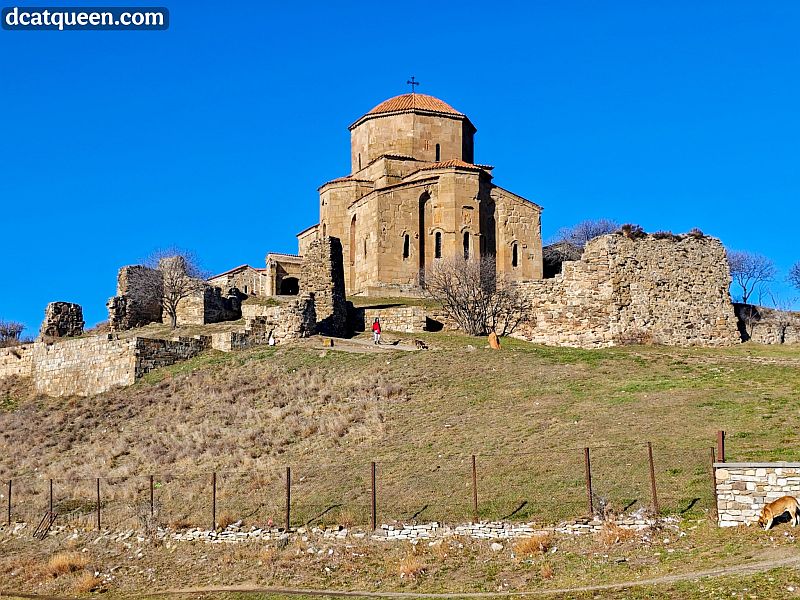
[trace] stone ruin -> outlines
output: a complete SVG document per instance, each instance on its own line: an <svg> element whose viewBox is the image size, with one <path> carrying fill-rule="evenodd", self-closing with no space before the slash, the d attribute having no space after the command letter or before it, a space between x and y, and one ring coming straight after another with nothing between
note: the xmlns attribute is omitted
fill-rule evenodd
<svg viewBox="0 0 800 600"><path fill-rule="evenodd" d="M325 335L340 337L346 335L348 318L344 274L342 245L338 238L327 236L313 241L308 246L303 258L301 282L301 293L313 293L316 315L316 332Z"/></svg>
<svg viewBox="0 0 800 600"><path fill-rule="evenodd" d="M111 298L107 304L109 311L109 326L114 331L122 331L162 321L162 309L161 300L163 285L161 275L158 270L139 265L123 267L118 271L116 296Z"/></svg>
<svg viewBox="0 0 800 600"><path fill-rule="evenodd" d="M47 305L45 312L45 317L40 329L40 337L44 339L50 338L77 337L83 335L85 322L83 318L82 307L78 304L66 302L52 302Z"/></svg>

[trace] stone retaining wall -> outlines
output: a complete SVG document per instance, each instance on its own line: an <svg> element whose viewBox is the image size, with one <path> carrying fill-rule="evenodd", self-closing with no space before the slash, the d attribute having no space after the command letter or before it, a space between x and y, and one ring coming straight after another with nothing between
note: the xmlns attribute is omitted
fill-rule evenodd
<svg viewBox="0 0 800 600"><path fill-rule="evenodd" d="M380 318L382 330L406 333L414 333L426 331L427 313L423 306L387 306L385 307L358 307L348 308L348 320L353 331L370 331L375 318Z"/></svg>
<svg viewBox="0 0 800 600"><path fill-rule="evenodd" d="M4 348L0 348L0 379L12 376L29 377L32 375L33 361L33 344L24 344L16 346Z"/></svg>
<svg viewBox="0 0 800 600"><path fill-rule="evenodd" d="M800 497L800 462L774 462L772 463L714 463L717 500L718 524L722 527L745 525L751 525L756 522L761 509L765 504L786 495Z"/></svg>

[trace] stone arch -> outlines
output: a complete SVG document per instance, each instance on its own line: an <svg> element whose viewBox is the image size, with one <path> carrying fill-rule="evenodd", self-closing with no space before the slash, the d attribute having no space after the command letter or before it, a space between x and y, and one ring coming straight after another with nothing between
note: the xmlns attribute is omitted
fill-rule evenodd
<svg viewBox="0 0 800 600"><path fill-rule="evenodd" d="M418 216L419 246L419 266L421 277L424 273L426 266L426 240L427 234L426 229L428 214L430 211L430 202L431 198L429 193L426 191L421 194L419 199Z"/></svg>

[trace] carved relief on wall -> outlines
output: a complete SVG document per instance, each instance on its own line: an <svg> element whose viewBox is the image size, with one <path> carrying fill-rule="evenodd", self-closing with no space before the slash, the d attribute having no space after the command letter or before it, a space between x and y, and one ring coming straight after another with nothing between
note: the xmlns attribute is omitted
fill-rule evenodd
<svg viewBox="0 0 800 600"><path fill-rule="evenodd" d="M473 225L474 207L464 206L462 209L462 225L469 226Z"/></svg>

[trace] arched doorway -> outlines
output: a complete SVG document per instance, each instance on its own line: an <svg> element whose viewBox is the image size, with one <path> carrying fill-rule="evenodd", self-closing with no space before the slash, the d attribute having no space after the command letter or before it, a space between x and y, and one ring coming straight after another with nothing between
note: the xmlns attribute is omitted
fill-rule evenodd
<svg viewBox="0 0 800 600"><path fill-rule="evenodd" d="M280 287L279 295L299 295L299 282L298 278L294 277L286 277L281 280Z"/></svg>

